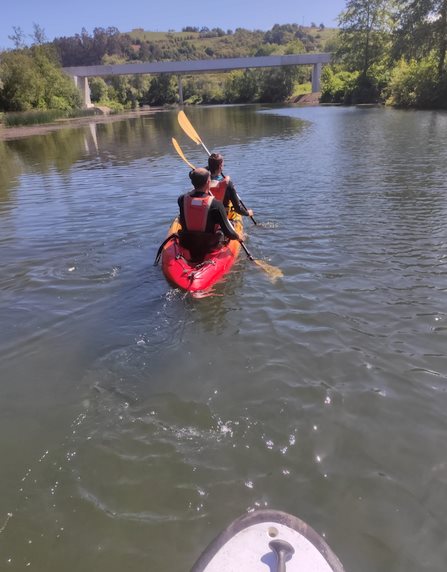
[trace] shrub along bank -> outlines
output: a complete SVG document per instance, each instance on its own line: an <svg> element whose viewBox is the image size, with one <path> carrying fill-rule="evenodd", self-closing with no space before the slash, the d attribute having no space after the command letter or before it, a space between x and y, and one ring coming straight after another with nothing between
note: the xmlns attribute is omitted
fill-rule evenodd
<svg viewBox="0 0 447 572"><path fill-rule="evenodd" d="M347 0L345 10L339 17L340 31L336 39L334 65L324 70L321 102L345 104L383 102L397 107L430 108L447 108L447 0L351 0Z"/></svg>

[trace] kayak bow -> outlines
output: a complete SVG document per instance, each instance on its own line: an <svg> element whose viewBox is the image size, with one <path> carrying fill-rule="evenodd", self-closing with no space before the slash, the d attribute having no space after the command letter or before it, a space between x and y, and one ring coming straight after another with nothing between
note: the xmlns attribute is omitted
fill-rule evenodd
<svg viewBox="0 0 447 572"><path fill-rule="evenodd" d="M322 537L306 523L296 517L283 512L272 510L259 510L243 516L234 521L206 548L192 568L190 572L264 572L268 571L275 572L344 572L343 565Z"/></svg>

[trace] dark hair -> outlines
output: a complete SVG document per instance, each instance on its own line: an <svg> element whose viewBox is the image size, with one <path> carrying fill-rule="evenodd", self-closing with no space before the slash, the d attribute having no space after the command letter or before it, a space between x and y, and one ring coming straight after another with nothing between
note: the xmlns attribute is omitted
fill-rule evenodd
<svg viewBox="0 0 447 572"><path fill-rule="evenodd" d="M210 174L206 169L202 168L198 168L190 171L189 177L195 189L198 189L204 186L207 182L209 178Z"/></svg>
<svg viewBox="0 0 447 572"><path fill-rule="evenodd" d="M221 165L223 161L223 156L219 153L213 153L209 156L208 161L208 167L212 174L213 173L217 171Z"/></svg>

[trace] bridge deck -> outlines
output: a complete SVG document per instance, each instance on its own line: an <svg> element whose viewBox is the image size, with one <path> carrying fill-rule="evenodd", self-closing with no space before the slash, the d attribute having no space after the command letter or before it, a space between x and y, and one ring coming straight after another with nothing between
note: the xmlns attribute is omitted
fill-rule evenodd
<svg viewBox="0 0 447 572"><path fill-rule="evenodd" d="M69 67L63 68L63 71L69 75L79 77L85 77L119 75L172 73L177 74L221 72L237 69L284 66L289 65L313 65L330 63L332 54L326 53L300 54L277 56L247 57L241 58L228 58L205 60L195 60L167 62L104 65Z"/></svg>

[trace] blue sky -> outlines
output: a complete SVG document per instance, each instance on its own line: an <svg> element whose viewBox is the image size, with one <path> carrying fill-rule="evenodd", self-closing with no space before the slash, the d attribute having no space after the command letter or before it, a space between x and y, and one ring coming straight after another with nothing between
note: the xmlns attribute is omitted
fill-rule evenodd
<svg viewBox="0 0 447 572"><path fill-rule="evenodd" d="M80 32L84 26L90 34L97 27L116 26L122 33L137 28L155 31L180 30L185 26L195 26L220 27L225 30L239 28L269 30L274 24L295 23L305 25L324 23L328 27L336 26L336 17L345 7L345 0L225 0L218 2L202 0L136 0L129 2L114 0L3 0L1 8L0 29L0 49L12 48L13 44L7 37L12 34L13 25L19 27L27 34L32 34L34 22L44 28L48 40L58 36L69 36Z"/></svg>

